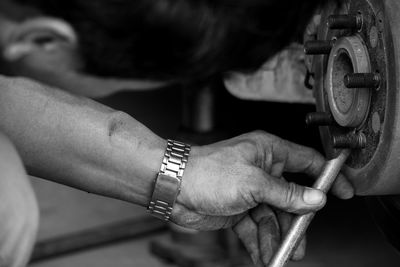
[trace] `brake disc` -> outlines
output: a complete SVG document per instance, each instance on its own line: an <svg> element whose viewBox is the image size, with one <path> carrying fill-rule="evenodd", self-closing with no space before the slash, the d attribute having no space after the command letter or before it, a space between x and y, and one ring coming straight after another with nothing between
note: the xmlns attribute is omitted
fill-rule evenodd
<svg viewBox="0 0 400 267"><path fill-rule="evenodd" d="M305 49L312 64L311 75L314 79L313 90L317 108L317 113L308 115L309 122L318 124L324 148L328 156L333 157L340 148L353 148L352 153L344 168L345 173L355 186L358 195L372 195L395 194L400 193L400 117L400 89L399 82L400 66L399 62L400 56L400 1L396 0L381 1L377 0L347 0L342 6L332 3L322 11L320 24L315 39L305 43Z"/></svg>

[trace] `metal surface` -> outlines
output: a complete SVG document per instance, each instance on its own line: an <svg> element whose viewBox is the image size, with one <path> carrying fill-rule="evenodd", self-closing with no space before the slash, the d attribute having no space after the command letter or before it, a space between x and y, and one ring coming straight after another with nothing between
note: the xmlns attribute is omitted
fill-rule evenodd
<svg viewBox="0 0 400 267"><path fill-rule="evenodd" d="M362 123L350 124L350 127L335 123L331 125L319 127L321 136L325 151L328 156L334 156L336 151L332 141L332 136L347 134L356 131L362 133L366 136L366 149L359 149L352 152L343 170L354 186L357 195L369 195L400 194L400 170L397 165L400 157L400 56L400 0L344 0L342 5L333 2L329 3L320 15L320 22L316 36L316 40L330 40L337 39L336 44L343 38L355 37L360 39L364 46L364 51L368 54L370 71L357 71L361 73L374 73L380 76L379 87L368 89L371 95L369 105ZM334 102L333 94L328 95L327 80L329 73L328 63L333 53L326 55L308 56L306 62L310 61L310 71L314 80L313 87L318 112L331 112L330 102ZM362 14L363 20L362 26L359 30L349 29L330 29L327 22L329 17L333 15L347 15L354 16ZM361 88L350 89L345 86L340 92L343 100L342 111L346 108L348 104L353 102L351 91ZM343 76L354 73L349 67L348 73L342 72Z"/></svg>
<svg viewBox="0 0 400 267"><path fill-rule="evenodd" d="M287 233L277 252L271 260L268 267L283 267L291 257L298 245L304 236L307 228L311 222L315 214L316 213L308 213L310 214L301 215L297 216L293 221L291 227ZM326 193L328 192L339 173L346 160L350 154L350 150L344 149L339 154L336 158L331 160L327 162L321 174L314 184L314 188L318 189Z"/></svg>
<svg viewBox="0 0 400 267"><path fill-rule="evenodd" d="M160 219L168 221L170 218L176 198L180 191L183 174L187 164L190 151L190 145L176 141L168 139L166 151L165 151L160 170L154 183L154 187L151 199L148 208L150 214Z"/></svg>
<svg viewBox="0 0 400 267"><path fill-rule="evenodd" d="M320 112L314 112L306 115L306 119L305 121L308 127L309 126L317 126L330 125L334 123L334 121L332 116L330 113Z"/></svg>
<svg viewBox="0 0 400 267"><path fill-rule="evenodd" d="M361 15L331 15L328 19L328 27L331 29L352 29L357 30L361 29L363 20Z"/></svg>
<svg viewBox="0 0 400 267"><path fill-rule="evenodd" d="M362 149L366 147L366 136L362 133L347 133L349 134L337 135L333 136L332 139L333 146L336 148L345 148L358 149Z"/></svg>
<svg viewBox="0 0 400 267"><path fill-rule="evenodd" d="M309 41L307 41L304 46L304 50L305 54L310 55L316 55L325 54L329 54L333 46L334 42L332 41L331 41L311 40Z"/></svg>
<svg viewBox="0 0 400 267"><path fill-rule="evenodd" d="M368 114L371 96L370 90L365 88L357 88L353 90L349 90L344 83L344 77L350 73L368 73L371 69L369 56L365 45L362 39L358 36L348 36L339 38L332 49L328 59L326 81L325 88L330 109L335 119L340 126L347 127L360 127Z"/></svg>
<svg viewBox="0 0 400 267"><path fill-rule="evenodd" d="M379 87L380 81L380 75L375 73L353 73L345 75L344 80L344 85L348 88L373 88L375 89Z"/></svg>
<svg viewBox="0 0 400 267"><path fill-rule="evenodd" d="M320 15L320 23L315 37L320 40L329 40L355 35L362 39L366 47L370 60L371 70L367 77L363 73L353 74L344 79L345 86L349 88L371 88L371 100L368 113L365 120L357 130L366 136L366 145L365 149L354 150L345 165L343 171L352 183L357 195L387 195L389 196L368 197L369 208L383 231L394 246L400 250L400 232L399 228L400 216L400 197L395 195L400 193L400 171L398 167L400 155L400 17L400 0L344 0L340 6L333 1L327 5ZM329 112L328 98L325 89L325 80L329 56L324 55L307 57L310 75L314 79L313 88L318 112ZM319 128L326 155L334 155L336 151L332 137L354 132L354 129L349 129L333 124ZM356 31L350 28L335 29L329 28L328 21L331 15L348 15L353 16L362 14L363 22L361 28Z"/></svg>

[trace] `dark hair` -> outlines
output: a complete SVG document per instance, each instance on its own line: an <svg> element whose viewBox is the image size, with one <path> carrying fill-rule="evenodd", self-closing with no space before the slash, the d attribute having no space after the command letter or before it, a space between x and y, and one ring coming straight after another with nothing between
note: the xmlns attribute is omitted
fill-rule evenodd
<svg viewBox="0 0 400 267"><path fill-rule="evenodd" d="M62 18L69 22L77 31L87 71L95 75L142 78L202 80L229 70L251 71L257 68L271 56L301 35L313 12L325 0L157 0L17 0L23 3L36 6L46 14Z"/></svg>

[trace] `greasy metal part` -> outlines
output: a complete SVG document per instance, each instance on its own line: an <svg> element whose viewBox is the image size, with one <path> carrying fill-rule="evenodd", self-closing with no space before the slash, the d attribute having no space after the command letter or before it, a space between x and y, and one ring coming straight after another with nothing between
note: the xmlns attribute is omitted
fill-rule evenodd
<svg viewBox="0 0 400 267"><path fill-rule="evenodd" d="M363 41L370 59L370 73L378 73L380 77L380 83L378 89L369 89L372 94L368 111L364 121L356 130L364 133L368 142L364 149L354 150L347 161L343 171L352 183L357 195L369 195L400 194L400 170L397 165L400 157L400 33L400 0L344 0L340 6L334 1L327 4L320 15L320 24L315 38L319 40L331 40L335 38L339 39L350 36L358 36ZM330 108L326 89L327 65L329 58L328 54L319 56L307 56L306 61L310 60L310 72L314 74L313 92L316 99L317 111L322 112L330 112ZM362 14L363 18L362 28L356 32L348 29L336 30L329 29L327 22L328 16L336 14L346 14L353 15ZM336 123L332 125L319 127L323 145L327 156L335 156L336 151L332 143L332 136L353 132L355 128L343 127ZM348 91L352 91L345 87Z"/></svg>
<svg viewBox="0 0 400 267"><path fill-rule="evenodd" d="M324 126L333 124L334 122L332 115L330 113L322 112L314 112L306 115L306 117L305 121L307 126Z"/></svg>
<svg viewBox="0 0 400 267"><path fill-rule="evenodd" d="M333 0L324 9L320 16L320 22L316 38L322 40L330 40L356 34L365 42L370 59L371 69L370 73L377 73L380 77L379 87L371 91L371 100L368 114L364 122L359 128L366 136L366 145L364 149L353 150L343 169L344 173L354 186L357 195L381 195L377 197L369 197L369 208L386 236L396 247L400 250L400 196L400 170L399 166L400 150L400 35L400 0L344 0L342 5L336 5ZM329 105L324 86L328 56L307 57L310 66L309 71L314 74L314 82L313 87L317 105L317 111L325 112L329 110ZM363 18L362 28L357 32L348 29L336 30L328 29L327 20L331 14L347 14L351 15L362 14ZM337 125L319 127L326 155L333 155L337 152L332 143L332 136L347 133L354 131Z"/></svg>
<svg viewBox="0 0 400 267"><path fill-rule="evenodd" d="M284 267L292 255L302 239L308 227L316 213L310 213L303 215L299 215L293 219L292 224L276 253L271 260L268 267ZM339 155L335 158L327 162L321 174L314 184L314 188L318 189L326 193L328 192L339 173L346 160L350 154L351 150L345 149L340 151Z"/></svg>
<svg viewBox="0 0 400 267"><path fill-rule="evenodd" d="M328 27L331 29L344 29L359 30L362 28L363 20L362 16L358 14L356 15L333 15L329 16L328 21Z"/></svg>
<svg viewBox="0 0 400 267"><path fill-rule="evenodd" d="M333 116L338 124L343 127L352 127L357 128L363 123L368 113L371 95L370 90L363 88L359 88L352 90L348 90L344 83L343 77L349 73L366 73L370 72L370 61L366 46L359 36L342 37L337 40L330 53L327 65L327 72L325 85L329 106Z"/></svg>
<svg viewBox="0 0 400 267"><path fill-rule="evenodd" d="M376 73L352 73L350 74L346 74L344 77L344 85L348 88L373 88L375 89L379 87L380 81L380 75Z"/></svg>
<svg viewBox="0 0 400 267"><path fill-rule="evenodd" d="M311 41L307 41L304 45L304 50L305 54L310 55L316 55L329 54L331 50L334 43L334 41L329 41L313 40L309 40Z"/></svg>
<svg viewBox="0 0 400 267"><path fill-rule="evenodd" d="M159 232L167 229L167 224L160 220L149 217L144 217L115 223L95 228L61 236L37 242L31 257L31 262L36 262L45 260L59 256L71 253L87 250L92 248L126 240L130 240Z"/></svg>
<svg viewBox="0 0 400 267"><path fill-rule="evenodd" d="M332 138L333 147L338 148L360 149L362 149L366 147L366 136L362 133L346 133L348 134L334 135Z"/></svg>

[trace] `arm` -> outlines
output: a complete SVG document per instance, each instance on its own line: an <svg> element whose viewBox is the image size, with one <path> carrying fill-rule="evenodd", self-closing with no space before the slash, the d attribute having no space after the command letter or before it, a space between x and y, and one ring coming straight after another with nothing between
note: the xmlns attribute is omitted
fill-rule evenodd
<svg viewBox="0 0 400 267"><path fill-rule="evenodd" d="M16 146L30 174L81 189L90 192L124 200L144 206L148 204L153 180L158 172L166 144L164 140L157 136L148 129L125 113L119 112L85 98L76 97L59 90L43 86L25 79L10 79L2 77L0 81L0 128L9 136Z"/></svg>
<svg viewBox="0 0 400 267"><path fill-rule="evenodd" d="M25 80L0 78L0 129L7 133L16 145L26 166L31 174L46 178L90 192L124 200L144 206L148 204L151 194L153 181L159 169L165 148L166 142L128 115L113 110L88 99L75 97L56 89L50 88ZM319 153L311 149L291 143L263 132L255 132L214 144L201 147L193 147L189 159L182 181L182 186L173 210L171 219L176 223L189 228L208 230L232 227L242 240L254 260L259 266L267 264L280 239L290 225L291 213L302 214L321 208L325 202L325 195L320 191L286 182L282 176L284 172L302 172L316 177L323 167L325 160ZM347 199L353 195L353 188L343 177L339 177L334 188L339 196ZM293 257L297 259L302 257L305 245L304 241Z"/></svg>

